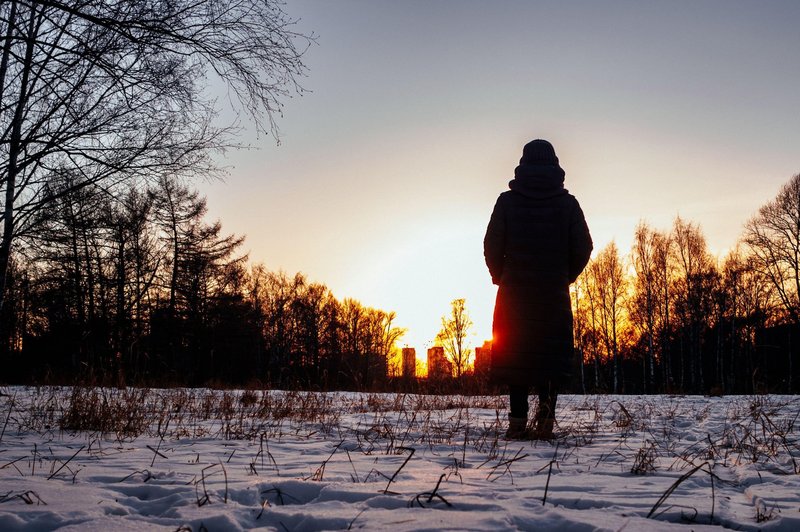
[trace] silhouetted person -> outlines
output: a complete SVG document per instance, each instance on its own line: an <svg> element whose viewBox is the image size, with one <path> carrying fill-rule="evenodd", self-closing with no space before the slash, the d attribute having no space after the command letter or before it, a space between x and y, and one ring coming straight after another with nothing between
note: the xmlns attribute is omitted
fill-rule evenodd
<svg viewBox="0 0 800 532"><path fill-rule="evenodd" d="M569 288L587 264L592 248L591 236L578 201L564 187L564 174L552 145L543 139L526 144L509 191L500 194L493 211L484 240L484 255L493 283L499 286L494 313L491 364L492 382L509 386L510 404L508 438L552 439L558 390L569 377L573 358L573 324ZM531 386L536 389L539 399L533 430L528 430L528 393Z"/></svg>

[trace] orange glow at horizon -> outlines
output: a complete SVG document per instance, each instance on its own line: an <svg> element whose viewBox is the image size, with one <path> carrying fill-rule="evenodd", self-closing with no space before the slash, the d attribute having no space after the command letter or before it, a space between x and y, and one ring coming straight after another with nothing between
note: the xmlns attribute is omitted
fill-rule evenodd
<svg viewBox="0 0 800 532"><path fill-rule="evenodd" d="M427 354L423 355L419 353L416 353L416 377L427 377L428 373Z"/></svg>

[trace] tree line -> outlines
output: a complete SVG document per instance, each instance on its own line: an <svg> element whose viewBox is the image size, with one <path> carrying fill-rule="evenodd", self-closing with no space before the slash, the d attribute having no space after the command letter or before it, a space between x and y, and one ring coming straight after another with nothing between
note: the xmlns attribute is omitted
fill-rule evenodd
<svg viewBox="0 0 800 532"><path fill-rule="evenodd" d="M800 173L794 177L746 223L738 244L719 261L710 254L702 228L677 216L670 230L657 230L644 221L637 226L629 256L623 257L613 241L594 256L572 289L578 375L573 385L574 389L632 393L690 392L695 393L753 393L765 391L799 392L800 337Z"/></svg>
<svg viewBox="0 0 800 532"><path fill-rule="evenodd" d="M338 300L325 285L309 281L304 275L269 271L262 265L251 265L241 251L242 237L223 234L220 222L206 222L207 200L177 179L164 177L147 189L130 188L118 201L99 188L86 187L63 195L43 212L38 238L14 256L8 278L2 318L7 378L69 381L90 374L103 382L182 384L245 384L251 381L277 385L374 388L387 379L392 349L403 331L394 325L395 313L369 308L352 299Z"/></svg>
<svg viewBox="0 0 800 532"><path fill-rule="evenodd" d="M10 259L0 325L4 380L21 382L70 381L80 377L109 383L265 385L322 388L385 389L401 370L395 347L405 331L395 326L395 313L367 307L352 298L337 299L324 284L251 264L241 250L243 237L224 234L220 223L206 221L207 201L178 177L163 176L147 187L132 186L116 197L99 186L66 189L38 213L36 238L27 238ZM572 288L577 375L569 391L629 393L751 393L765 391L794 392L798 390L800 291L800 173L746 223L741 241L721 260L710 255L701 226L677 217L669 231L655 229L643 220L636 228L630 253L623 257L613 241L597 253ZM463 299L456 299L436 340L454 364L454 379L474 379L466 364L471 352L466 340L471 323Z"/></svg>

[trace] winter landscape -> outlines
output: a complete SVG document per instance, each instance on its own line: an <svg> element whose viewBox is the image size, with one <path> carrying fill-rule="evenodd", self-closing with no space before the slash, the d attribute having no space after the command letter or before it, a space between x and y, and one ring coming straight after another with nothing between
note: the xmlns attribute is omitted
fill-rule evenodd
<svg viewBox="0 0 800 532"><path fill-rule="evenodd" d="M800 526L800 449L798 424L800 397L772 395L723 397L578 395L561 396L558 408L558 438L553 442L505 440L506 397L179 389L8 387L0 400L0 530L280 530L670 530L797 530Z"/></svg>
<svg viewBox="0 0 800 532"><path fill-rule="evenodd" d="M800 131L794 118L800 108L800 1L705 0L705 2L384 0L0 0L0 531L75 531L560 530L800 530L800 394L800 275ZM510 390L518 412L529 384L560 389L554 440L507 439Z"/></svg>

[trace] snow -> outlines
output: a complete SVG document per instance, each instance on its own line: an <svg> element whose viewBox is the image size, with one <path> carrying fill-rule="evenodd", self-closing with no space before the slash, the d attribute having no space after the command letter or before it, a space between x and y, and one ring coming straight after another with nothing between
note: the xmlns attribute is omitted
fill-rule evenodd
<svg viewBox="0 0 800 532"><path fill-rule="evenodd" d="M0 402L0 530L263 530L298 531L358 529L373 530L716 530L800 530L800 397L775 395L727 397L673 396L560 396L558 407L558 439L553 442L504 440L506 398L388 394L96 389L77 393L73 389L9 387ZM112 413L101 430L92 430L89 423L98 412ZM66 429L61 422L70 411L74 414Z"/></svg>

